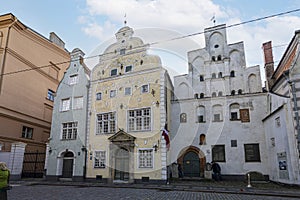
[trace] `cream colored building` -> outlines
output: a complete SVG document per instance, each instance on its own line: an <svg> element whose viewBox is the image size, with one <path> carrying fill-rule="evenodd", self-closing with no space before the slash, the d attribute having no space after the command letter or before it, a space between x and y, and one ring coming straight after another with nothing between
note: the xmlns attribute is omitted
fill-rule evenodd
<svg viewBox="0 0 300 200"><path fill-rule="evenodd" d="M89 121L87 173L85 177L93 179L102 179L111 182L118 182L161 181L166 180L167 176L166 166L167 164L167 154L166 143L162 136L162 131L166 124L170 124L170 101L173 88L168 73L162 66L160 58L157 56L147 54L148 45L145 45L141 39L133 36L133 31L130 27L125 26L116 33L116 42L111 45L107 48L99 59L99 63L94 68L91 76Z"/></svg>

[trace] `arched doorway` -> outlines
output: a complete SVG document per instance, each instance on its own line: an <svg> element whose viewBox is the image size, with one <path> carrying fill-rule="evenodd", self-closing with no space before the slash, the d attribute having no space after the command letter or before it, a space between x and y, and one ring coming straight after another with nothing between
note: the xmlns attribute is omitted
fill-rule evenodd
<svg viewBox="0 0 300 200"><path fill-rule="evenodd" d="M200 161L198 155L194 152L190 151L185 154L183 158L183 172L184 176L189 177L200 177Z"/></svg>
<svg viewBox="0 0 300 200"><path fill-rule="evenodd" d="M178 164L179 164L182 166L183 176L186 177L204 177L204 171L206 160L205 156L202 151L199 148L192 146L184 148L182 151L181 151L177 160Z"/></svg>
<svg viewBox="0 0 300 200"><path fill-rule="evenodd" d="M129 153L127 149L122 148L118 150L117 151L115 157L115 175L114 179L117 180L121 180L128 181L129 177Z"/></svg>
<svg viewBox="0 0 300 200"><path fill-rule="evenodd" d="M63 160L62 175L63 178L72 178L73 174L73 168L74 154L71 152L65 152L63 156Z"/></svg>

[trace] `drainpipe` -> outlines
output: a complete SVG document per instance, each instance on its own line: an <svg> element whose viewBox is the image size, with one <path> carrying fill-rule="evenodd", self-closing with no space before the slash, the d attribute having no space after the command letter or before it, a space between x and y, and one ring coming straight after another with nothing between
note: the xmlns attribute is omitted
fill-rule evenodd
<svg viewBox="0 0 300 200"><path fill-rule="evenodd" d="M11 27L16 23L17 19L17 18L13 16L14 20L12 24L11 22L11 25L9 25L7 33L6 41L3 54L1 64L0 71L1 69L0 74L0 93L1 95L2 88L2 84L4 76L3 76L5 64L6 57L8 46L9 39Z"/></svg>

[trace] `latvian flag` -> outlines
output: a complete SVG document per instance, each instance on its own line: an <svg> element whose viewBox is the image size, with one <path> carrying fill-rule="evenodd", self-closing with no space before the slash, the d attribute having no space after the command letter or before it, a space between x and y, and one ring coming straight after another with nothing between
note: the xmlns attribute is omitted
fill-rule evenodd
<svg viewBox="0 0 300 200"><path fill-rule="evenodd" d="M169 150L170 146L169 132L167 131L168 130L164 128L162 132L162 136L163 136L166 142L167 152Z"/></svg>

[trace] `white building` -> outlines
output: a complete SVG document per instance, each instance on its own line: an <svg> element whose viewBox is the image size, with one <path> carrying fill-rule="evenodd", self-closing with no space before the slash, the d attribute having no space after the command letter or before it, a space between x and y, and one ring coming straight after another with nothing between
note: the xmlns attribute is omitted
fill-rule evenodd
<svg viewBox="0 0 300 200"><path fill-rule="evenodd" d="M262 92L261 80L259 66L246 67L243 42L232 44L227 44L225 24L205 29L205 48L195 50L188 52L188 57L189 67L188 74L174 77L174 90L175 98L172 102L171 135L171 162L176 162L182 166L185 177L207 177L209 173L206 173L206 163L213 161L217 162L221 165L223 177L233 178L244 178L245 174L249 172L258 172L263 175L268 175L264 130L263 126L262 119L266 114L266 93Z"/></svg>

